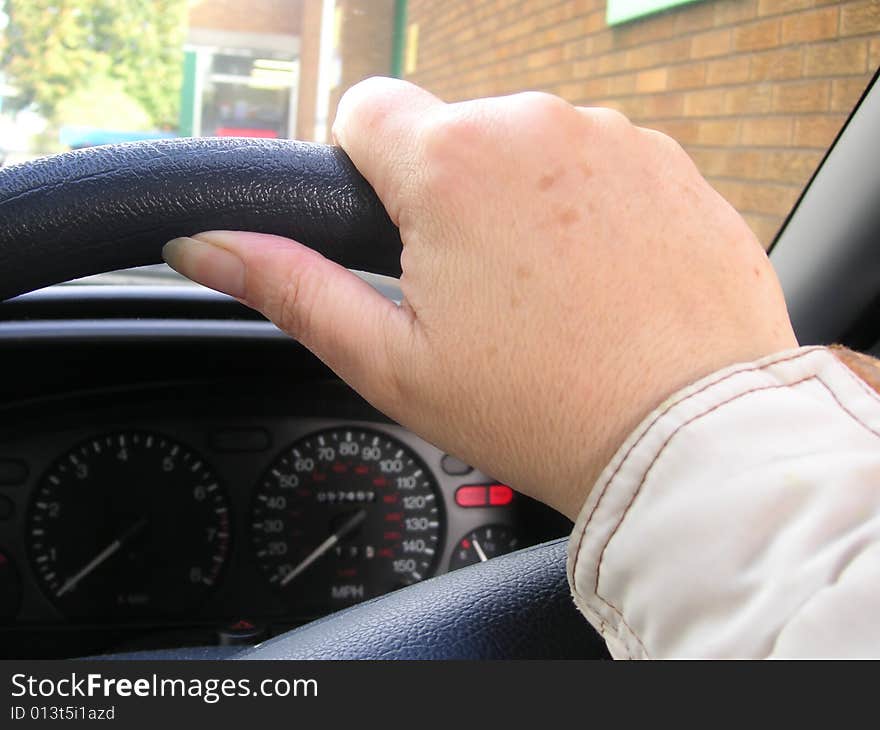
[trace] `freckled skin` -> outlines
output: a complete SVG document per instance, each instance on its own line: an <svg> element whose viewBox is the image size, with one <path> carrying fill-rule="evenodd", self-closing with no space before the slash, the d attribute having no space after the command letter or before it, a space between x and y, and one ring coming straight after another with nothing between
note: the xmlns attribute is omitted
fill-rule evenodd
<svg viewBox="0 0 880 730"><path fill-rule="evenodd" d="M552 187L555 182L555 177L549 174L545 174L540 177L538 184L538 190L545 191Z"/></svg>
<svg viewBox="0 0 880 730"><path fill-rule="evenodd" d="M560 211L558 217L560 224L564 227L571 226L580 221L580 215L576 207L571 206L567 206Z"/></svg>
<svg viewBox="0 0 880 730"><path fill-rule="evenodd" d="M665 135L636 127L616 111L573 107L557 97L535 93L449 104L400 79L370 79L351 88L340 102L334 135L400 225L405 245L402 261L406 307L397 307L351 273L295 242L270 236L228 232L201 234L215 246L240 257L247 271L244 300L299 339L376 407L436 445L574 518L612 454L651 410L679 389L723 367L796 346L779 284L760 244L734 209L704 180L684 151ZM197 273L211 268L202 252Z"/></svg>

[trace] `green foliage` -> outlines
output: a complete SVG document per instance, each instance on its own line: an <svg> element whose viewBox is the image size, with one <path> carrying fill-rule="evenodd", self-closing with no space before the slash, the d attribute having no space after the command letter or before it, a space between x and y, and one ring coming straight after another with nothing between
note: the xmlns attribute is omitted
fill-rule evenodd
<svg viewBox="0 0 880 730"><path fill-rule="evenodd" d="M183 59L183 48L188 0L6 0L5 11L10 17L0 63L11 81L20 91L19 103L35 104L39 111L53 121L57 121L62 100L102 86L101 78L113 81L145 111L155 126L173 126L177 124ZM114 126L109 118L104 125Z"/></svg>

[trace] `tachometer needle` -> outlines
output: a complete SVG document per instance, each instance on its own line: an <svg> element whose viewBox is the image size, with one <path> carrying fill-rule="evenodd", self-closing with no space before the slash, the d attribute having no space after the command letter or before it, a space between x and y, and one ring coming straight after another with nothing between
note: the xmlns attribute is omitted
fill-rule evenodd
<svg viewBox="0 0 880 730"><path fill-rule="evenodd" d="M123 545L146 525L146 520L142 519L134 524L114 541L112 542L65 582L56 593L56 597L60 597L74 588L81 581L112 556L121 549Z"/></svg>
<svg viewBox="0 0 880 730"><path fill-rule="evenodd" d="M471 541L479 558L482 563L488 560L488 559L485 553L477 540L472 538Z"/></svg>
<svg viewBox="0 0 880 730"><path fill-rule="evenodd" d="M333 547L345 536L363 522L367 514L366 510L360 510L344 523L336 532L332 534L310 553L307 557L288 573L284 577L279 584L282 587L288 584L317 560Z"/></svg>

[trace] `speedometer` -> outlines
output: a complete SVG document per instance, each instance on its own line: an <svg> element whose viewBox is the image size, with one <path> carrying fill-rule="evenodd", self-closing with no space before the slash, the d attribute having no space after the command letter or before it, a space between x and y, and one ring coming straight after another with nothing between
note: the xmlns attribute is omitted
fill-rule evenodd
<svg viewBox="0 0 880 730"><path fill-rule="evenodd" d="M411 449L386 433L357 427L327 429L300 439L279 456L270 467L256 490L252 515L252 533L255 556L270 583L280 591L288 604L306 610L336 609L430 577L436 567L441 547L443 513L437 485L428 468Z"/></svg>

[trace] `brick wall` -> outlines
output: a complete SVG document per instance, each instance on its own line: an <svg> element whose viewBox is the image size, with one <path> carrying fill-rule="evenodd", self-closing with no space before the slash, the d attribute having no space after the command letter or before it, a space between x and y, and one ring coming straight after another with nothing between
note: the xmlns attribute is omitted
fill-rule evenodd
<svg viewBox="0 0 880 730"><path fill-rule="evenodd" d="M303 30L300 41L300 62L296 133L297 139L314 140L314 135L317 100L320 42L320 30L322 6L322 0L304 0L302 9L301 24Z"/></svg>
<svg viewBox="0 0 880 730"><path fill-rule="evenodd" d="M191 4L189 19L190 27L258 33L299 34L301 25L303 0L194 0Z"/></svg>
<svg viewBox="0 0 880 730"><path fill-rule="evenodd" d="M713 185L743 214L764 244L768 244L880 62L880 0L705 0L609 29L605 22L605 0L409 0L408 22L420 25L416 70L407 77L450 101L537 88L561 95L573 103L618 108L639 124L662 130L681 142Z"/></svg>
<svg viewBox="0 0 880 730"><path fill-rule="evenodd" d="M336 107L343 91L363 79L375 75L389 75L391 71L392 42L394 25L394 0L336 0L339 26L339 43L337 51L340 59L340 82L331 94L329 118L334 118Z"/></svg>

